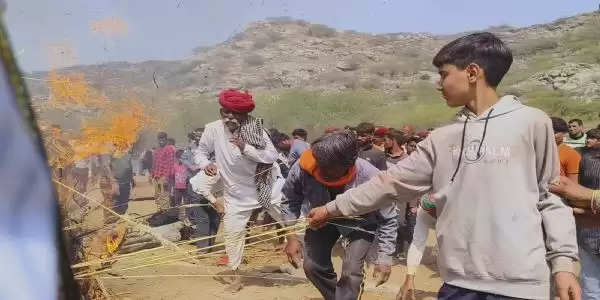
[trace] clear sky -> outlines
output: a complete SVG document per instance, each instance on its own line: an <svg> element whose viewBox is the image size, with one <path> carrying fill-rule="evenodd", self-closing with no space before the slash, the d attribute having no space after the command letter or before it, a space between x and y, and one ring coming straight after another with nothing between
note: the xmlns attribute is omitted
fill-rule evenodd
<svg viewBox="0 0 600 300"><path fill-rule="evenodd" d="M411 32L452 33L486 28L492 25L505 24L523 26L549 22L558 18L598 9L598 0L413 0L71 0L7 0L8 7L4 17L21 67L26 71L43 70L73 64L91 64L112 61L141 61L155 59L180 59L190 55L193 47L213 45L223 41L233 34L243 30L248 23L269 17L288 16L326 25L343 30L349 29L373 33Z"/></svg>

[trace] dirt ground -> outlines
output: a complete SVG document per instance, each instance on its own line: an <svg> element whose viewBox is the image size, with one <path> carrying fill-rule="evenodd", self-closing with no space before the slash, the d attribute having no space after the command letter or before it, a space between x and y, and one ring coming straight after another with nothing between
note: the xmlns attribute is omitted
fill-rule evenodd
<svg viewBox="0 0 600 300"><path fill-rule="evenodd" d="M200 258L195 261L187 260L123 271L120 269L151 263L153 257L176 253L172 250L161 249L145 255L143 259L123 258L113 264L110 272L97 275L112 299L244 299L311 300L322 299L319 293L306 279L300 269L293 275L279 272L281 268L288 268L287 260L281 250L277 250L274 242L269 241L245 248L245 262L241 267L244 277L244 288L239 292L234 294L223 291L231 277L218 277L214 275L228 275L227 267L216 266L216 260L221 254ZM418 299L434 299L441 284L433 256L430 251L433 244L433 233L430 233L428 250L424 256L423 263L417 274L416 285ZM372 278L372 269L368 269L365 291L362 300L394 299L403 281L406 268L403 261L399 261L393 268L390 280L382 286L376 287ZM148 215L156 209L153 200L140 200L151 198L152 188L148 183L146 177L136 177L137 185L133 192L128 214ZM341 270L340 248L334 251L333 261L337 271ZM194 246L182 245L181 249L194 250ZM91 193L91 198L100 199L100 195ZM130 278L124 278L119 276L133 276Z"/></svg>

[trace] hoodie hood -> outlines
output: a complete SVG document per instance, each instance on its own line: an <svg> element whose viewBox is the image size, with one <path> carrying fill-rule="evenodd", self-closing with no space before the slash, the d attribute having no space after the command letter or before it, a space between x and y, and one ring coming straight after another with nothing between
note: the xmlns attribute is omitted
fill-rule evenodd
<svg viewBox="0 0 600 300"><path fill-rule="evenodd" d="M499 99L499 101L479 116L474 113L465 106L465 107L457 113L457 122L463 122L463 126L459 159L455 170L450 180L452 182L453 182L461 166L464 148L465 136L468 129L467 125L469 121L475 122L484 121L485 123L483 133L480 139L479 146L477 152L477 158L481 157L481 148L485 141L488 126L488 122L493 118L507 114L522 108L525 107L516 96L506 95Z"/></svg>
<svg viewBox="0 0 600 300"><path fill-rule="evenodd" d="M459 122L464 122L467 118L471 121L484 121L489 118L490 119L506 114L510 113L521 108L525 107L517 97L512 95L506 95L501 97L497 103L492 106L478 117L470 110L466 107L464 107L457 113L456 120Z"/></svg>

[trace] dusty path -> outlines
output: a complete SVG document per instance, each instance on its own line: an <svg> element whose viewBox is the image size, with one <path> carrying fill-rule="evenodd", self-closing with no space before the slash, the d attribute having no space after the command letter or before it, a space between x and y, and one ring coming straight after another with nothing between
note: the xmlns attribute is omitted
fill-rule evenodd
<svg viewBox="0 0 600 300"><path fill-rule="evenodd" d="M203 276L201 275L228 274L227 268L215 266L217 256L202 258L198 264L182 261L125 271L117 271L126 267L143 264L144 262L122 259L113 265L113 271L98 276L114 299L244 299L313 300L322 299L317 291L304 277L301 271L294 276L273 272L288 263L281 251L276 251L274 243L267 242L248 247L246 254L246 263L242 265L242 270L248 278L244 278L245 289L235 294L224 292L225 284L229 281L228 277ZM366 288L362 299L368 300L383 299L393 299L404 279L405 269L404 263L401 262L394 266L391 278L385 285L375 288L371 278L373 270L368 270ZM416 279L417 299L434 299L441 283L431 256L427 250L424 260L425 265L420 268ZM145 215L154 211L156 207L151 199L142 201L131 201L128 213ZM152 189L145 177L137 177L138 184L131 196L135 199L146 198L152 196ZM157 256L172 253L167 250L159 250L148 256L147 261ZM336 270L340 270L341 259L334 254L334 263ZM117 276L143 276L136 278L122 278ZM185 245L185 249L191 250L195 247ZM162 277L165 275L174 275L171 277Z"/></svg>

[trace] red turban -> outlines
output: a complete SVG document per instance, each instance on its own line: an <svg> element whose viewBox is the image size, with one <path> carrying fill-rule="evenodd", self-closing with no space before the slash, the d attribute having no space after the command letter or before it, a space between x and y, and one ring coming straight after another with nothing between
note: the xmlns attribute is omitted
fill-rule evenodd
<svg viewBox="0 0 600 300"><path fill-rule="evenodd" d="M385 136L389 131L389 129L384 127L380 127L375 130L374 135L377 137L385 137Z"/></svg>
<svg viewBox="0 0 600 300"><path fill-rule="evenodd" d="M232 89L221 91L219 98L219 102L221 106L234 112L239 113L248 113L254 110L255 104L253 100L252 95L247 92L243 92Z"/></svg>

